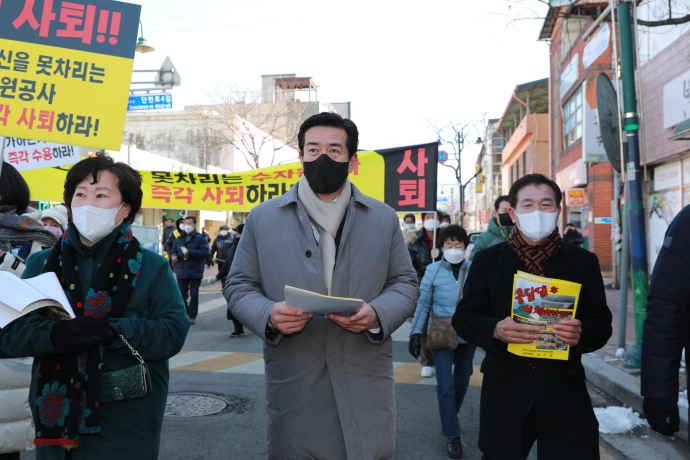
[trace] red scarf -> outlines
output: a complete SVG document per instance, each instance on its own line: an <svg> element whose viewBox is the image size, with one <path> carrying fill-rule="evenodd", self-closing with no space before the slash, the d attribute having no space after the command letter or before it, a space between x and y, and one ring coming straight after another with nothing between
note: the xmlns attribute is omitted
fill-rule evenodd
<svg viewBox="0 0 690 460"><path fill-rule="evenodd" d="M545 276L544 269L553 256L558 253L563 243L562 238L556 228L551 235L536 245L531 245L525 241L524 236L515 225L507 241L509 246L523 263L529 273L539 276Z"/></svg>

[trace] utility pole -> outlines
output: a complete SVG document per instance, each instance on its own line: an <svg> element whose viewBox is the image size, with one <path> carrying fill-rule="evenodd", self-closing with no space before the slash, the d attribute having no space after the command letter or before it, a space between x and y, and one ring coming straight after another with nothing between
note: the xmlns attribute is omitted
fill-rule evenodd
<svg viewBox="0 0 690 460"><path fill-rule="evenodd" d="M629 213L631 258L636 338L636 342L625 354L624 368L641 368L641 349L643 329L646 313L648 286L648 265L645 223L645 213L642 198L642 187L643 181L640 158L639 137L639 116L637 109L635 78L634 45L632 36L631 9L631 2L623 1L618 4L617 9L620 43L621 70L623 86L624 108L623 129L626 133L628 150L626 169L626 207Z"/></svg>
<svg viewBox="0 0 690 460"><path fill-rule="evenodd" d="M459 200L460 222L460 226L464 229L464 186L462 185L461 162L462 147L461 144L461 133L456 131L456 138L458 153L458 160L457 179L460 186L459 189Z"/></svg>

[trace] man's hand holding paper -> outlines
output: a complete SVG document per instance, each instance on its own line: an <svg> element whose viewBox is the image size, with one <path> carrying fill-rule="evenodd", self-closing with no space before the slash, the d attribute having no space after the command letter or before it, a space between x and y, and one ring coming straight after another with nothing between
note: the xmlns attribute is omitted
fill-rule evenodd
<svg viewBox="0 0 690 460"><path fill-rule="evenodd" d="M272 308L269 317L270 325L284 334L291 334L296 333L302 330L313 316L311 313L304 313L299 310L287 306L285 301L275 303Z"/></svg>
<svg viewBox="0 0 690 460"><path fill-rule="evenodd" d="M373 308L364 301L363 304L355 315L351 316L342 316L335 314L328 314L326 317L343 328L351 332L358 333L368 330L380 327L380 322L378 316Z"/></svg>
<svg viewBox="0 0 690 460"><path fill-rule="evenodd" d="M555 337L569 345L574 346L578 345L580 337L582 332L581 321L574 319L569 320L563 320L560 322L553 325L553 333Z"/></svg>

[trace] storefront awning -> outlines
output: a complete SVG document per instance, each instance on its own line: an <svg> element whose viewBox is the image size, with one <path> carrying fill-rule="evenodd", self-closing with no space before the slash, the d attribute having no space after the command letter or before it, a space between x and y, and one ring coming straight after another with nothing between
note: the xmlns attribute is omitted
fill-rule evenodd
<svg viewBox="0 0 690 460"><path fill-rule="evenodd" d="M690 118L678 124L675 128L669 140L690 140Z"/></svg>

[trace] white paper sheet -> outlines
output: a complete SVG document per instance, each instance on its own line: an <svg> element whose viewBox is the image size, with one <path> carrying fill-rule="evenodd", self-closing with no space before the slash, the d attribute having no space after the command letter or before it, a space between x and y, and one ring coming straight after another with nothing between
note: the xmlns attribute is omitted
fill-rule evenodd
<svg viewBox="0 0 690 460"><path fill-rule="evenodd" d="M359 299L332 297L289 286L285 286L284 292L286 305L306 313L321 314L327 314L332 313L344 316L353 316L363 304L363 300Z"/></svg>
<svg viewBox="0 0 690 460"><path fill-rule="evenodd" d="M61 306L72 318L76 317L67 299L55 273L51 272L45 273L33 278L23 280L8 272L0 272L0 327L5 327L8 323L37 309L47 306Z"/></svg>

